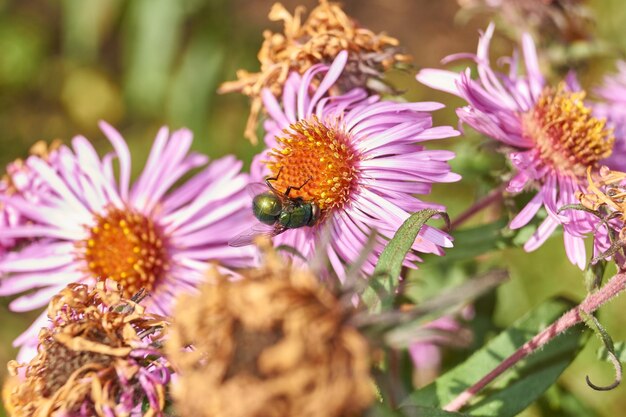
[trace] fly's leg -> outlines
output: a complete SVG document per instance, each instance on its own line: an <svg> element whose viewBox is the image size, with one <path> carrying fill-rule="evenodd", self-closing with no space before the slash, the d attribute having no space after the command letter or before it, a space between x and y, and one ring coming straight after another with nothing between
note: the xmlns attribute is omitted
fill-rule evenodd
<svg viewBox="0 0 626 417"><path fill-rule="evenodd" d="M292 186L288 186L285 193L285 196L288 198L291 191L291 190L295 190L298 191L306 185L312 178L311 175L304 183L297 187Z"/></svg>
<svg viewBox="0 0 626 417"><path fill-rule="evenodd" d="M278 190L276 190L276 188L271 185L270 181L277 181L279 178L282 171L283 167L281 167L275 177L269 177L265 179L265 182L270 189L277 194L279 194Z"/></svg>
<svg viewBox="0 0 626 417"><path fill-rule="evenodd" d="M282 171L283 167L281 167L275 177L269 177L265 179L265 181L269 188L274 192L278 194L278 190L273 186L271 185L270 181L277 181L279 178ZM286 196L285 197L289 198L289 195L292 189L297 191L304 187L312 178L311 175L304 183L297 187L293 186L288 186L284 194Z"/></svg>

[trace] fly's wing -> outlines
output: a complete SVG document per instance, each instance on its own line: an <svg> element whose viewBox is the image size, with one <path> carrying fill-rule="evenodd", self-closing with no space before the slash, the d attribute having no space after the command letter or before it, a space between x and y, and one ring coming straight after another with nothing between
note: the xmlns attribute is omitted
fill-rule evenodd
<svg viewBox="0 0 626 417"><path fill-rule="evenodd" d="M229 246L236 247L246 246L252 244L255 238L259 236L266 236L270 238L279 234L287 230L279 225L274 225L272 226L261 223L258 223L247 230L241 233L229 241Z"/></svg>
<svg viewBox="0 0 626 417"><path fill-rule="evenodd" d="M254 183L250 183L245 187L250 196L254 198L254 197L258 195L266 192L271 191L267 184L258 182L252 182Z"/></svg>

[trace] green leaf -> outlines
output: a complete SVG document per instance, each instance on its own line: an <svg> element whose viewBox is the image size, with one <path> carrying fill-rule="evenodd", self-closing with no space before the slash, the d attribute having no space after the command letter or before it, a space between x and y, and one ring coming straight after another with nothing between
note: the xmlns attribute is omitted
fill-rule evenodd
<svg viewBox="0 0 626 417"><path fill-rule="evenodd" d="M472 405L464 411L473 416L495 416L500 417L515 416L534 401L553 384L579 351L583 341L583 327L579 325L558 336L549 344L502 375L482 393ZM442 407L451 401L459 394L471 386L516 350L573 306L571 302L561 299L552 299L543 303L502 333L497 336L463 363L445 374L428 386L415 392L404 401L403 406L419 405L423 406Z"/></svg>
<svg viewBox="0 0 626 417"><path fill-rule="evenodd" d="M407 219L399 229L380 255L379 259L369 286L363 293L363 299L373 312L380 311L384 307L389 307L391 303L393 290L398 282L403 262L421 229L428 220L437 215L442 215L448 223L447 215L436 210L432 209L426 209L413 214Z"/></svg>
<svg viewBox="0 0 626 417"><path fill-rule="evenodd" d="M566 386L559 384L555 384L541 397L537 403L537 407L541 410L539 415L543 416L558 417L601 417L598 413L588 405L584 403L584 399L579 395L568 390Z"/></svg>

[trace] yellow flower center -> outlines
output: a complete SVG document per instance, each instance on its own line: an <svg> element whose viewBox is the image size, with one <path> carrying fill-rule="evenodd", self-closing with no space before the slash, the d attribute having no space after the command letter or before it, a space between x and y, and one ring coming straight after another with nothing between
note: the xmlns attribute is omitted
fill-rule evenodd
<svg viewBox="0 0 626 417"><path fill-rule="evenodd" d="M568 92L562 82L556 89L546 87L534 108L522 116L523 121L524 135L534 141L543 161L559 172L573 176L584 178L588 167L594 167L601 160L611 156L614 140L612 129L606 128L606 120L592 117L591 110L584 105L585 92Z"/></svg>
<svg viewBox="0 0 626 417"><path fill-rule="evenodd" d="M122 210L113 208L104 216L96 215L96 225L90 228L90 237L80 245L83 249L81 258L86 261L89 272L95 277L101 279L110 278L118 282L123 288L125 297L129 298L142 289L149 291L153 289L156 283L168 269L168 255L165 247L165 243L158 228L151 219L131 210Z"/></svg>
<svg viewBox="0 0 626 417"><path fill-rule="evenodd" d="M352 192L358 181L358 171L356 164L359 158L358 153L352 148L348 135L335 125L328 126L320 122L315 116L308 120L297 122L284 131L286 136L277 138L278 146L271 151L272 160L267 163L274 177L278 176L277 181L272 181L272 185L280 192L285 192L289 186L294 187L303 187L299 190L291 190L289 197L293 198L300 197L304 200L316 203L322 211L342 208L348 201Z"/></svg>

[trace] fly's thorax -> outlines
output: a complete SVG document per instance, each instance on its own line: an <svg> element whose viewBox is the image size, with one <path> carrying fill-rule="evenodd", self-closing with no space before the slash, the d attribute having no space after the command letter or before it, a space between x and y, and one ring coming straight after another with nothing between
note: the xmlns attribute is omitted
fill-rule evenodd
<svg viewBox="0 0 626 417"><path fill-rule="evenodd" d="M281 226L291 229L298 228L311 225L311 221L313 218L313 205L310 203L298 203L287 207L282 211L279 217L279 222Z"/></svg>
<svg viewBox="0 0 626 417"><path fill-rule="evenodd" d="M281 200L278 196L271 192L267 192L256 195L253 200L253 214L259 221L265 224L272 225L276 223L283 208Z"/></svg>

